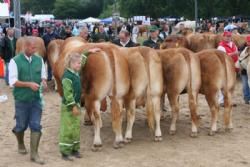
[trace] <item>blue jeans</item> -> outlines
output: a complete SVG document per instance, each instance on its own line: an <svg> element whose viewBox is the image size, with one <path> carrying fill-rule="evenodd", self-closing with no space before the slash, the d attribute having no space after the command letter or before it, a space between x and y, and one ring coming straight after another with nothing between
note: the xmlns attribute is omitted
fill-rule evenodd
<svg viewBox="0 0 250 167"><path fill-rule="evenodd" d="M250 101L250 89L248 83L248 76L246 75L241 75L242 82L243 86L243 90L244 100L246 101Z"/></svg>
<svg viewBox="0 0 250 167"><path fill-rule="evenodd" d="M6 62L5 65L5 81L8 86L9 84L9 72L8 65L9 67L9 62Z"/></svg>
<svg viewBox="0 0 250 167"><path fill-rule="evenodd" d="M41 123L42 108L40 100L36 100L29 102L25 102L15 101L15 113L16 125L13 130L15 132L21 132L25 131L28 127L28 125L32 132L41 132L42 127L40 123Z"/></svg>

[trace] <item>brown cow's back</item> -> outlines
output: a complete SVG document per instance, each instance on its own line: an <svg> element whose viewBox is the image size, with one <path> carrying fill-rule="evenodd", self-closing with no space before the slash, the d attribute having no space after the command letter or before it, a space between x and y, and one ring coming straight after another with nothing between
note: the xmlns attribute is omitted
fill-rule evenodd
<svg viewBox="0 0 250 167"><path fill-rule="evenodd" d="M193 54L189 49L182 48L173 49L169 49L163 50L158 51L159 56L160 55L162 63L163 71L164 85L164 89L167 94L172 110L172 122L170 128L170 134L174 134L176 130L176 122L178 117L179 109L178 99L179 95L183 92L188 92L190 111L191 111L192 125L192 131L191 135L196 136L197 134L197 128L198 120L196 112L197 106L196 108L197 97L199 90L201 82L200 73L200 63L198 57Z"/></svg>
<svg viewBox="0 0 250 167"><path fill-rule="evenodd" d="M36 53L41 56L44 57L46 57L46 50L43 39L39 37L35 37L31 36L28 38L33 38L33 39L35 43L36 49ZM25 37L21 37L17 40L16 47L16 54L19 54L20 52L24 52L25 46Z"/></svg>
<svg viewBox="0 0 250 167"><path fill-rule="evenodd" d="M204 94L209 105L212 117L210 135L214 135L217 130L217 124L219 107L218 102L217 94L222 91L224 95L224 105L225 109L224 114L224 123L226 129L232 129L233 125L232 124L232 119L231 115L232 111L232 96L236 81L236 74L234 68L234 64L231 58L221 51L214 49L208 49L195 54L200 58L201 70L202 86L200 92Z"/></svg>
<svg viewBox="0 0 250 167"><path fill-rule="evenodd" d="M61 49L62 49L62 46L64 42L64 40L58 39L51 41L48 46L47 55L48 62L50 63L52 70L54 70L54 66L56 62L59 58Z"/></svg>

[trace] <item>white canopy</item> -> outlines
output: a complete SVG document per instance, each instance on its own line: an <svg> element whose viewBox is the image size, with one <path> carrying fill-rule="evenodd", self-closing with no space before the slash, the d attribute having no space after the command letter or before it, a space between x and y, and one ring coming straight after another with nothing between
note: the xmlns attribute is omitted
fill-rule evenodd
<svg viewBox="0 0 250 167"><path fill-rule="evenodd" d="M38 14L33 17L31 17L32 20L36 20L43 21L50 20L55 18L54 15L48 14Z"/></svg>
<svg viewBox="0 0 250 167"><path fill-rule="evenodd" d="M9 18L9 13L8 4L6 3L0 3L0 18L3 19Z"/></svg>
<svg viewBox="0 0 250 167"><path fill-rule="evenodd" d="M91 17L89 17L85 19L80 21L79 23L98 23L102 20Z"/></svg>

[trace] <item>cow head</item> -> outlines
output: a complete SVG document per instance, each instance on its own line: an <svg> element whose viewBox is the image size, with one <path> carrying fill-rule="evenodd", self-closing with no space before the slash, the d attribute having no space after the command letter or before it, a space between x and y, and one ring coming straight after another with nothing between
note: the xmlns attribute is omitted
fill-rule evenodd
<svg viewBox="0 0 250 167"><path fill-rule="evenodd" d="M168 36L161 45L161 49L174 48L187 47L187 41L185 37L177 35L170 35L172 36Z"/></svg>
<svg viewBox="0 0 250 167"><path fill-rule="evenodd" d="M246 47L241 53L239 59L239 63L241 68L242 67L243 69L247 69L247 66L250 62L250 47Z"/></svg>

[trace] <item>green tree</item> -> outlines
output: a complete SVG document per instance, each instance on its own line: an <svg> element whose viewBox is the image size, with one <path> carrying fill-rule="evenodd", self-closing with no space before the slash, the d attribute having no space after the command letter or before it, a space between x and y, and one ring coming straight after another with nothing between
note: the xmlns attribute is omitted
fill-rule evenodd
<svg viewBox="0 0 250 167"><path fill-rule="evenodd" d="M143 15L150 16L154 18L158 18L159 17L172 15L177 16L183 16L189 19L194 19L194 0L177 0L179 1L173 0L120 0L120 7L121 15L129 17L136 15ZM216 16L226 16L241 15L250 16L250 0L198 0L198 13L199 17L206 18L210 18Z"/></svg>
<svg viewBox="0 0 250 167"><path fill-rule="evenodd" d="M103 1L100 2L99 0L56 0L54 6L55 6L54 11L55 16L58 18L85 18L90 16L95 17L96 17L100 14L103 7Z"/></svg>
<svg viewBox="0 0 250 167"><path fill-rule="evenodd" d="M48 14L52 13L52 12L54 8L54 4L55 0L41 0L37 1L33 0L22 0L20 1L21 3L21 12L23 13L27 13L25 12L30 11L34 14L39 14L43 13Z"/></svg>

